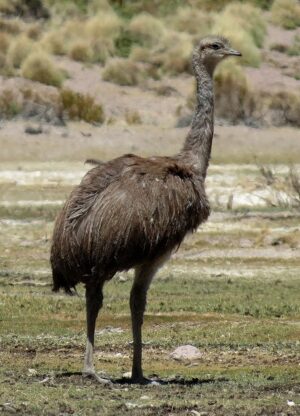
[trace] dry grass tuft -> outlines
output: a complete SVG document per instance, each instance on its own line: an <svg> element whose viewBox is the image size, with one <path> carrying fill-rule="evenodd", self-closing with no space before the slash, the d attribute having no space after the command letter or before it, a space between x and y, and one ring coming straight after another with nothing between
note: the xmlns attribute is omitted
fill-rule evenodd
<svg viewBox="0 0 300 416"><path fill-rule="evenodd" d="M34 45L33 41L26 36L25 35L21 35L17 37L11 42L11 43L7 52L7 60L8 64L15 68L20 68L23 62L33 50Z"/></svg>
<svg viewBox="0 0 300 416"><path fill-rule="evenodd" d="M41 47L44 49L48 52L55 55L65 55L67 52L66 44L63 42L64 36L62 32L58 30L54 30L45 34L42 39L40 43Z"/></svg>
<svg viewBox="0 0 300 416"><path fill-rule="evenodd" d="M76 61L85 62L91 62L93 54L92 50L89 44L85 41L79 41L81 40L78 41L73 43L70 47L68 54L70 58Z"/></svg>
<svg viewBox="0 0 300 416"><path fill-rule="evenodd" d="M249 4L244 4L232 3L225 7L225 10L216 17L213 32L220 33L229 38L233 45L242 52L243 56L240 61L244 64L256 67L260 66L261 59L261 55L258 47L262 46L266 30L266 26L259 10Z"/></svg>
<svg viewBox="0 0 300 416"><path fill-rule="evenodd" d="M21 73L23 77L35 81L40 82L44 84L60 87L64 79L64 75L62 71L56 67L52 60L50 56L42 52L37 51L29 55L24 61L21 68Z"/></svg>
<svg viewBox="0 0 300 416"><path fill-rule="evenodd" d="M0 93L0 118L3 119L10 119L14 117L20 113L21 109L21 107L18 99L16 95L13 91L6 89Z"/></svg>
<svg viewBox="0 0 300 416"><path fill-rule="evenodd" d="M186 32L192 35L203 36L210 32L213 23L213 19L212 15L204 12L195 8L187 7L181 7L177 9L175 14L167 18L166 21L171 27L173 29L180 32Z"/></svg>
<svg viewBox="0 0 300 416"><path fill-rule="evenodd" d="M94 98L89 95L85 95L71 91L73 90L65 89L60 92L60 98L62 105L63 111L67 113L68 118L72 120L83 120L89 123L98 123L102 124L105 118L103 108L101 105L95 103Z"/></svg>
<svg viewBox="0 0 300 416"><path fill-rule="evenodd" d="M145 74L138 64L128 59L119 58L115 58L107 63L103 71L102 76L104 80L112 82L121 85L126 86L131 86L138 85L144 78Z"/></svg>
<svg viewBox="0 0 300 416"><path fill-rule="evenodd" d="M300 4L298 0L275 0L272 6L271 11L271 18L272 22L286 29L294 29L300 26Z"/></svg>
<svg viewBox="0 0 300 416"><path fill-rule="evenodd" d="M254 95L249 86L245 75L242 68L239 65L232 61L225 61L217 70L215 76L215 89L216 111L217 116L227 119L235 123L241 120L247 121L254 117L254 113L257 109L257 104Z"/></svg>
<svg viewBox="0 0 300 416"><path fill-rule="evenodd" d="M265 20L262 15L261 10L247 3L231 3L224 9L224 17L231 16L235 18L239 23L242 28L249 33L258 47L262 47L264 39L266 32L266 25Z"/></svg>
<svg viewBox="0 0 300 416"><path fill-rule="evenodd" d="M156 45L164 34L165 30L164 26L162 21L158 19L147 13L141 13L136 16L130 21L128 29L129 33L134 37L138 39L145 46L150 47Z"/></svg>
<svg viewBox="0 0 300 416"><path fill-rule="evenodd" d="M295 35L293 42L293 44L289 47L287 51L289 55L294 56L300 56L300 35Z"/></svg>
<svg viewBox="0 0 300 416"><path fill-rule="evenodd" d="M8 35L4 32L0 32L0 49L1 53L5 55L7 53L11 40L10 36Z"/></svg>
<svg viewBox="0 0 300 416"><path fill-rule="evenodd" d="M142 124L142 120L140 115L138 111L133 111L128 110L125 114L125 119L127 123L127 124L131 125Z"/></svg>
<svg viewBox="0 0 300 416"><path fill-rule="evenodd" d="M16 35L21 33L23 26L23 24L21 20L16 18L14 19L6 19L2 18L1 20L0 18L0 30L1 32L5 32L12 35Z"/></svg>
<svg viewBox="0 0 300 416"><path fill-rule="evenodd" d="M280 91L265 97L266 104L271 112L271 123L276 126L287 125L285 124L291 125L296 127L300 127L300 99L299 94L294 92L284 91Z"/></svg>

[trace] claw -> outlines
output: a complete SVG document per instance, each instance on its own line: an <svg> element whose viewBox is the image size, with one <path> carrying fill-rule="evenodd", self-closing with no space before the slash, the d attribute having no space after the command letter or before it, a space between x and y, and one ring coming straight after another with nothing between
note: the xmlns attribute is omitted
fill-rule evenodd
<svg viewBox="0 0 300 416"><path fill-rule="evenodd" d="M95 379L98 383L108 385L112 384L112 381L109 379L101 377L95 372L89 371L91 372L84 372L82 373L83 377L87 378L91 378Z"/></svg>

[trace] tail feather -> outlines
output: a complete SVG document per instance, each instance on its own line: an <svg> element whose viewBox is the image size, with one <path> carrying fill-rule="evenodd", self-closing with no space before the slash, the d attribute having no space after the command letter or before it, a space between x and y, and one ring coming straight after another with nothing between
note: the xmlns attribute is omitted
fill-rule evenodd
<svg viewBox="0 0 300 416"><path fill-rule="evenodd" d="M52 271L53 283L52 290L53 292L57 292L61 289L62 289L66 292L65 293L71 296L73 296L78 293L77 292L75 286L70 284L66 278L60 273L54 270Z"/></svg>

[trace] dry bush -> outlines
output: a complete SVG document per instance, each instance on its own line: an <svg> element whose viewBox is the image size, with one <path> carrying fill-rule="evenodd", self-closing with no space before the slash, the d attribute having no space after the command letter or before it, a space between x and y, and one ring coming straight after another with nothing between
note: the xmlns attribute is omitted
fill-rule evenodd
<svg viewBox="0 0 300 416"><path fill-rule="evenodd" d="M0 19L0 30L1 32L5 32L9 34L14 35L20 34L23 28L23 23L20 19L16 18L12 19L5 18L7 19L2 18L4 19Z"/></svg>
<svg viewBox="0 0 300 416"><path fill-rule="evenodd" d="M125 112L125 119L127 123L127 124L131 125L136 124L142 124L142 120L140 115L138 111L131 111L129 110Z"/></svg>
<svg viewBox="0 0 300 416"><path fill-rule="evenodd" d="M125 85L130 86L138 85L144 78L145 74L138 64L128 59L119 58L115 58L107 63L103 71L102 76L103 79L117 84L125 86Z"/></svg>
<svg viewBox="0 0 300 416"><path fill-rule="evenodd" d="M72 120L83 120L89 123L103 123L105 118L103 108L101 105L95 103L94 98L89 95L85 95L78 93L72 91L68 89L65 89L60 92L60 98L62 105L63 111L67 113L68 118Z"/></svg>
<svg viewBox="0 0 300 416"><path fill-rule="evenodd" d="M213 31L217 33L221 33L229 39L233 47L240 51L242 53L242 57L240 59L240 63L254 67L259 67L261 60L261 55L260 51L255 44L250 34L242 28L238 22L234 17L229 17L224 20L222 15L219 15L216 20L216 22Z"/></svg>
<svg viewBox="0 0 300 416"><path fill-rule="evenodd" d="M111 12L103 12L87 20L86 25L86 30L87 34L90 39L110 39L115 40L119 35L121 30L122 24L121 20L115 13Z"/></svg>
<svg viewBox="0 0 300 416"><path fill-rule="evenodd" d="M0 32L0 49L1 53L5 55L7 53L11 40L10 36L4 32Z"/></svg>
<svg viewBox="0 0 300 416"><path fill-rule="evenodd" d="M32 23L34 24L30 24L26 27L26 31L25 32L28 38L29 38L36 41L37 40L41 37L43 30L43 28L41 24L39 23Z"/></svg>
<svg viewBox="0 0 300 416"><path fill-rule="evenodd" d="M25 78L45 84L60 87L64 79L64 75L62 71L56 67L50 56L42 52L38 51L34 52L27 57L23 63L21 69L21 75Z"/></svg>
<svg viewBox="0 0 300 416"><path fill-rule="evenodd" d="M300 25L300 4L298 0L275 0L272 6L271 11L271 18L272 22L286 29L294 29Z"/></svg>
<svg viewBox="0 0 300 416"><path fill-rule="evenodd" d="M3 119L9 119L14 117L20 113L21 111L21 106L17 96L16 95L13 91L6 89L0 92L0 118Z"/></svg>
<svg viewBox="0 0 300 416"><path fill-rule="evenodd" d="M100 12L106 11L107 12L112 12L113 10L108 0L90 0L88 4L87 11L89 15L94 15Z"/></svg>
<svg viewBox="0 0 300 416"><path fill-rule="evenodd" d="M227 5L223 13L224 18L226 19L226 16L231 16L235 18L239 23L241 27L249 33L258 47L262 47L264 39L266 32L266 25L265 20L260 10L250 4L246 3L234 3L236 2Z"/></svg>
<svg viewBox="0 0 300 416"><path fill-rule="evenodd" d="M295 35L294 40L293 38L293 43L288 49L288 54L292 56L299 56L300 54L300 35Z"/></svg>
<svg viewBox="0 0 300 416"><path fill-rule="evenodd" d="M171 27L173 29L180 32L186 32L192 35L203 36L210 32L213 21L212 15L204 12L195 8L187 7L181 7L177 9L175 14L167 18L166 21Z"/></svg>
<svg viewBox="0 0 300 416"><path fill-rule="evenodd" d="M277 92L263 97L265 101L266 105L271 112L271 123L276 126L286 125L286 124L298 127L300 127L300 99L299 95L295 92L283 91Z"/></svg>
<svg viewBox="0 0 300 416"><path fill-rule="evenodd" d="M234 47L241 51L243 56L240 60L241 63L255 67L259 67L261 60L261 54L258 46L262 45L266 29L265 24L258 9L248 4L243 4L231 3L216 17L212 32L219 33L227 37L228 37Z"/></svg>
<svg viewBox="0 0 300 416"><path fill-rule="evenodd" d="M24 35L20 35L12 41L7 52L7 61L12 67L16 68L20 68L23 62L33 50L34 45L33 41L26 36Z"/></svg>
<svg viewBox="0 0 300 416"><path fill-rule="evenodd" d="M148 47L154 46L161 38L164 34L165 29L162 21L156 18L149 14L145 13L141 13L134 17L130 22L128 28L129 33L134 37L140 40L142 44Z"/></svg>
<svg viewBox="0 0 300 416"><path fill-rule="evenodd" d="M217 70L215 76L215 91L216 111L216 115L229 120L235 123L242 120L248 123L257 118L256 115L259 103L248 83L242 68L237 64L232 61L225 61Z"/></svg>
<svg viewBox="0 0 300 416"><path fill-rule="evenodd" d="M168 72L172 74L176 74L191 70L190 69L191 63L191 56L193 48L193 44L191 36L185 33L174 33L170 31L164 38L158 48L156 53L157 57L161 59L162 65L162 70Z"/></svg>
<svg viewBox="0 0 300 416"><path fill-rule="evenodd" d="M54 30L45 34L40 42L41 48L45 49L48 52L55 55L65 55L67 52L66 44L63 40L64 38L63 33L58 30Z"/></svg>
<svg viewBox="0 0 300 416"><path fill-rule="evenodd" d="M78 41L73 43L70 47L68 54L70 58L76 61L85 62L90 62L92 59L92 50L89 44L85 41L79 41L81 40Z"/></svg>

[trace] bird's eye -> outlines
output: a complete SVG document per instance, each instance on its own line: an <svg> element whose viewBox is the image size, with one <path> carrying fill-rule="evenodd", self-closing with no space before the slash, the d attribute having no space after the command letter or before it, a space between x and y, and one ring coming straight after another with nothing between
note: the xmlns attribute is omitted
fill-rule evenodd
<svg viewBox="0 0 300 416"><path fill-rule="evenodd" d="M211 45L212 49L216 50L220 49L220 45L218 43L214 43Z"/></svg>

